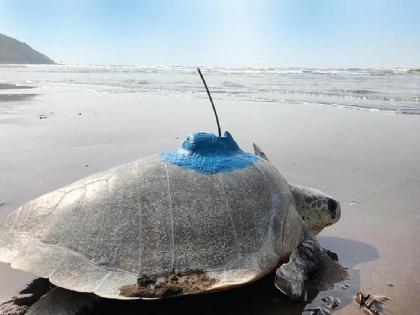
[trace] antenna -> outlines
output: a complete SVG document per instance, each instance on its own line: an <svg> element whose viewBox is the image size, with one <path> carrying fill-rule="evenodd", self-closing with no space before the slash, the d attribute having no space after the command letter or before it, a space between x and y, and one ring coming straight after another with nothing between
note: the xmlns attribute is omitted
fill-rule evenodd
<svg viewBox="0 0 420 315"><path fill-rule="evenodd" d="M206 90L211 103L216 120L217 125L218 129L218 134L220 138L221 136L221 130L219 121L216 109L212 98L206 82L201 72L200 68L197 68L197 70L202 80Z"/></svg>

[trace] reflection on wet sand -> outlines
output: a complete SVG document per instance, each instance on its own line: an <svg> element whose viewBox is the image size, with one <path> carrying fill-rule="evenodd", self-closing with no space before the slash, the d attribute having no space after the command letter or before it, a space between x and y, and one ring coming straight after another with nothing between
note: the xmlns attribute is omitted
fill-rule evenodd
<svg viewBox="0 0 420 315"><path fill-rule="evenodd" d="M28 89L36 87L34 86L20 85L4 83L0 83L0 90L7 89Z"/></svg>
<svg viewBox="0 0 420 315"><path fill-rule="evenodd" d="M336 254L337 254L339 263L346 268L348 275L347 280L337 283L331 287L321 292L315 296L311 302L307 305L306 310L312 310L319 307L326 308L326 301L330 300L330 298L340 300L340 309L353 302L356 295L361 289L359 272L357 266L375 260L379 258L379 254L376 248L369 244L344 238L320 236L317 238L321 245L325 248Z"/></svg>
<svg viewBox="0 0 420 315"><path fill-rule="evenodd" d="M324 247L334 251L331 256L338 252L338 261L349 270L349 278L328 288L324 292L312 288L308 293L308 303L293 301L280 293L273 285L274 274L269 275L254 284L238 289L209 294L175 298L155 301L124 301L101 299L89 314L136 314L140 313L149 314L202 314L235 313L246 315L257 314L316 314L322 310L330 312L337 308L342 307L352 302L355 295L360 289L360 279L353 258L357 257L359 264L374 260L379 257L378 253L375 247L365 243L334 237L319 237L320 242ZM24 290L20 294L26 296L15 298L6 303L25 308L32 304L53 287L46 279L36 279Z"/></svg>
<svg viewBox="0 0 420 315"><path fill-rule="evenodd" d="M27 100L39 94L31 93L6 93L4 94L0 94L0 102L6 102L23 101ZM16 90L20 90L31 89L35 86L20 85L5 83L0 83L0 91L3 90L7 90L11 91Z"/></svg>
<svg viewBox="0 0 420 315"><path fill-rule="evenodd" d="M20 101L24 101L34 97L35 96L39 95L37 94L0 94L0 102L5 102Z"/></svg>

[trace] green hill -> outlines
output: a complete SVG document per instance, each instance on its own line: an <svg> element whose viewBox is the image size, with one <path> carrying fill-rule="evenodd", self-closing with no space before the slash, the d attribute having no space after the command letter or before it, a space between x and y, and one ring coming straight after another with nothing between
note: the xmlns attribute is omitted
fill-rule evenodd
<svg viewBox="0 0 420 315"><path fill-rule="evenodd" d="M54 61L49 58L43 54L33 49L28 45L15 39L5 35L0 34L0 64L54 64Z"/></svg>

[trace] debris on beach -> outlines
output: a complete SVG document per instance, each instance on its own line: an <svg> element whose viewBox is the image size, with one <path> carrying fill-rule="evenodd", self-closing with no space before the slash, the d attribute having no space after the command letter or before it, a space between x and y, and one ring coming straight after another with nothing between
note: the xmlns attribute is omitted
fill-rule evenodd
<svg viewBox="0 0 420 315"><path fill-rule="evenodd" d="M341 304L341 300L338 298L337 298L330 296L325 296L321 298L321 302L328 308L334 310L339 308Z"/></svg>
<svg viewBox="0 0 420 315"><path fill-rule="evenodd" d="M305 309L305 313L307 312L312 315L328 315L339 308L341 304L341 300L338 298L330 296L325 296L321 298L321 300L322 306L314 307L316 308Z"/></svg>
<svg viewBox="0 0 420 315"><path fill-rule="evenodd" d="M45 114L40 114L39 117L39 119L45 119L49 117Z"/></svg>
<svg viewBox="0 0 420 315"><path fill-rule="evenodd" d="M390 300L390 298L382 295L378 295L364 294L362 292L358 292L355 298L355 301L364 312L371 315L384 315L383 304L385 302L389 300Z"/></svg>
<svg viewBox="0 0 420 315"><path fill-rule="evenodd" d="M331 311L325 308L320 307L316 307L318 308L310 309L305 310L309 312L309 314L314 315L330 315L331 313Z"/></svg>

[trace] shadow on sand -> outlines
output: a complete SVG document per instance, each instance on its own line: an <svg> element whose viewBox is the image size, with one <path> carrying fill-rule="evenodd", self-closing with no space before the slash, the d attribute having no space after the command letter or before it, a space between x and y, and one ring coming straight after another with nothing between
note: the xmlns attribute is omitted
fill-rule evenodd
<svg viewBox="0 0 420 315"><path fill-rule="evenodd" d="M259 314L311 314L315 308L324 307L322 298L326 296L337 298L341 301L341 307L351 303L355 295L360 290L360 278L355 265L377 259L379 255L375 247L365 243L334 237L318 237L322 246L337 254L340 264L346 267L350 277L343 282L337 283L325 291L311 290L308 294L308 303L293 301L281 294L273 285L274 274L271 274L257 282L248 286L233 290L203 295L184 297L155 301L122 301L101 299L89 314L151 314L172 314L198 314L202 315L209 314L239 314L244 315ZM17 305L31 304L52 288L47 279L35 279L26 289L21 292L25 297L11 299Z"/></svg>
<svg viewBox="0 0 420 315"><path fill-rule="evenodd" d="M312 301L309 301L305 308L307 310L313 309L319 307L324 307L322 300L325 297L329 296L338 299L340 302L340 308L354 302L354 299L357 293L361 290L359 272L357 266L361 264L373 261L379 258L379 254L376 248L369 244L362 242L336 237L331 237L319 236L317 238L323 248L325 248L337 254L339 263L348 270L348 276L347 280L335 284L328 289L320 292L314 297ZM355 312L357 307L355 303Z"/></svg>

